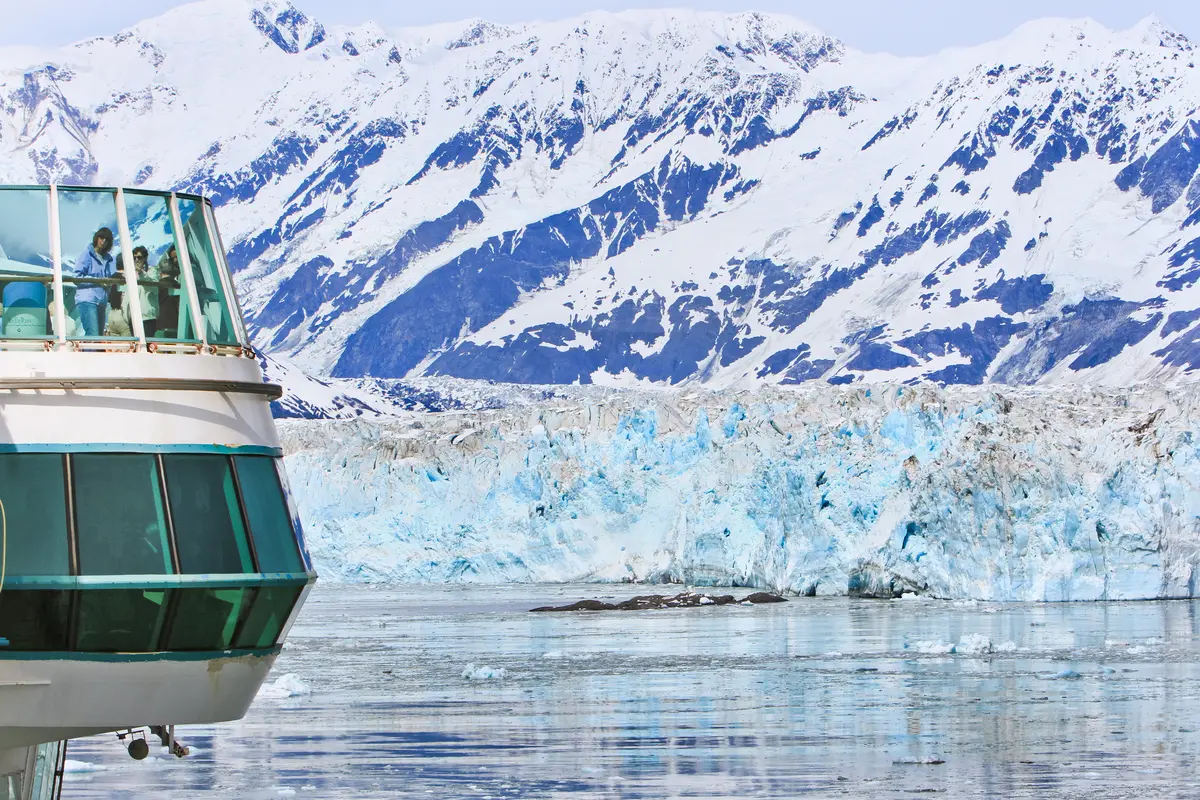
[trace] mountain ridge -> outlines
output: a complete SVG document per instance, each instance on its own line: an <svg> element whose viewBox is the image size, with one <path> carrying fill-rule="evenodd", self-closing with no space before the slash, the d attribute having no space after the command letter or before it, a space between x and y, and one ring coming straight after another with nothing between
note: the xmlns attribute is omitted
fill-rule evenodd
<svg viewBox="0 0 1200 800"><path fill-rule="evenodd" d="M1149 17L1127 31L1112 32L1092 20L1038 20L997 42L915 58L861 53L783 14L641 11L503 26L479 20L388 33L377 26L326 27L288 3L204 0L111 36L88 40L24 68L0 67L0 166L13 180L168 184L213 195L257 342L313 374L347 379L437 376L543 383L758 385L768 383L881 381L1107 383L1185 378L1200 362L1200 238L1200 86L1192 43ZM221 46L203 42L220 29Z"/></svg>

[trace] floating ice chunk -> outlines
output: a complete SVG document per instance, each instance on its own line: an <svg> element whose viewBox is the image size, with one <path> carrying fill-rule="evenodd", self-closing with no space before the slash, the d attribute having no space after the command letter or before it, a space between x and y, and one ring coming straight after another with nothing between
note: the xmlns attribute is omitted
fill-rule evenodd
<svg viewBox="0 0 1200 800"><path fill-rule="evenodd" d="M1126 651L1128 654L1135 655L1145 654L1148 650L1148 648L1142 645L1134 645L1128 647Z"/></svg>
<svg viewBox="0 0 1200 800"><path fill-rule="evenodd" d="M714 604L715 601L709 596L706 595L701 597L699 601L700 605L709 605Z"/></svg>
<svg viewBox="0 0 1200 800"><path fill-rule="evenodd" d="M1105 640L1104 646L1107 648L1124 647L1128 646L1128 642L1119 640Z"/></svg>
<svg viewBox="0 0 1200 800"><path fill-rule="evenodd" d="M944 759L933 757L908 757L904 758L896 759L892 762L897 765L940 765L945 763Z"/></svg>
<svg viewBox="0 0 1200 800"><path fill-rule="evenodd" d="M280 796L293 796L297 794L296 790L292 788L288 787L280 787L276 789L276 794Z"/></svg>
<svg viewBox="0 0 1200 800"><path fill-rule="evenodd" d="M109 768L103 765L68 759L64 762L64 772L79 774L105 771Z"/></svg>
<svg viewBox="0 0 1200 800"><path fill-rule="evenodd" d="M293 672L284 675L271 684L265 684L260 690L258 696L265 699L283 699L293 697L311 695L311 688Z"/></svg>
<svg viewBox="0 0 1200 800"><path fill-rule="evenodd" d="M968 634L960 638L959 643L953 648L952 652L959 654L971 655L988 654L992 653L994 648L990 638L982 634Z"/></svg>
<svg viewBox="0 0 1200 800"><path fill-rule="evenodd" d="M567 657L564 651L558 650L547 651L540 656L544 659L563 659Z"/></svg>
<svg viewBox="0 0 1200 800"><path fill-rule="evenodd" d="M899 599L904 600L918 600L922 598L919 594L912 592L905 592L901 594Z"/></svg>
<svg viewBox="0 0 1200 800"><path fill-rule="evenodd" d="M1072 669L1067 668L1062 670L1054 675L1053 675L1051 679L1062 680L1074 680L1082 677L1080 673Z"/></svg>
<svg viewBox="0 0 1200 800"><path fill-rule="evenodd" d="M949 654L955 652L955 646L950 643L946 643L938 641L918 641L911 647L919 653L935 655Z"/></svg>
<svg viewBox="0 0 1200 800"><path fill-rule="evenodd" d="M1016 652L1018 648L1015 642L1011 641L1008 641L994 646L993 651L999 653L1007 653Z"/></svg>
<svg viewBox="0 0 1200 800"><path fill-rule="evenodd" d="M1145 640L1145 644L1152 646L1163 645L1168 644L1168 640L1163 638L1157 637L1150 637Z"/></svg>
<svg viewBox="0 0 1200 800"><path fill-rule="evenodd" d="M506 668L494 668L487 666L482 666L478 667L473 663L469 663L463 670L461 674L462 678L468 680L480 680L503 679L506 677Z"/></svg>

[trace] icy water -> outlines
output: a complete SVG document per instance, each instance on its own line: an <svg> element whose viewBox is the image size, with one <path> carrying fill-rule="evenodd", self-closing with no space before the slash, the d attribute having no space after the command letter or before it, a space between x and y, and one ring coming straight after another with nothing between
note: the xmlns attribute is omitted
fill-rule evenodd
<svg viewBox="0 0 1200 800"><path fill-rule="evenodd" d="M1200 794L1200 604L1187 602L1027 605L802 598L783 604L637 612L529 614L527 608L589 597L624 599L645 587L518 587L380 589L322 587L312 596L271 678L295 672L312 694L258 699L243 722L181 731L197 752L183 762L159 754L133 763L111 735L72 743L66 797L272 798L276 797L595 798L907 797L927 793L948 797L1194 797ZM966 637L957 653L940 652Z"/></svg>

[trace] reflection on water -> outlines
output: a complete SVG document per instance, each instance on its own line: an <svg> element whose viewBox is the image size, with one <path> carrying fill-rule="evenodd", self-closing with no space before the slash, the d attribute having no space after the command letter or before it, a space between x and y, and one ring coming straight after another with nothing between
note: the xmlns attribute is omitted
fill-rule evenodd
<svg viewBox="0 0 1200 800"><path fill-rule="evenodd" d="M110 735L72 743L71 760L83 762L68 778L66 797L260 797L627 798L848 796L901 798L928 791L954 797L1195 797L1200 787L1195 767L1200 735L1200 623L1195 602L996 606L911 600L796 599L786 604L624 613L528 614L525 608L587 597L625 598L637 589L594 587L322 588L314 593L273 674L295 673L312 687L312 695L257 701L245 721L180 731L197 752L184 762L161 756L133 763ZM998 653L936 654L973 633L989 639ZM466 665L506 669L504 678L464 679Z"/></svg>

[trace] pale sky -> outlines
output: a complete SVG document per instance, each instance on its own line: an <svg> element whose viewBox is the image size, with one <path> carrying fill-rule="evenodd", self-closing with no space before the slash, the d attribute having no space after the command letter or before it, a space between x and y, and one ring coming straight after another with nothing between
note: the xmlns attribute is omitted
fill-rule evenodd
<svg viewBox="0 0 1200 800"><path fill-rule="evenodd" d="M1111 28L1126 28L1154 13L1166 24L1200 44L1200 2L1194 0L919 0L671 0L506 0L440 0L431 3L412 0L294 0L296 6L328 25L353 25L372 20L387 28L445 22L477 16L502 23L566 17L597 9L680 7L724 11L758 10L783 12L805 20L858 49L909 55L929 54L950 46L976 44L1002 37L1025 21L1040 17L1091 17ZM110 34L180 3L170 0L45 0L0 0L0 45L62 45L93 36Z"/></svg>

